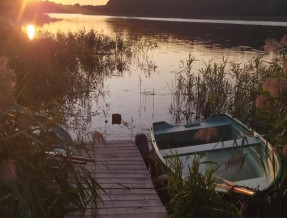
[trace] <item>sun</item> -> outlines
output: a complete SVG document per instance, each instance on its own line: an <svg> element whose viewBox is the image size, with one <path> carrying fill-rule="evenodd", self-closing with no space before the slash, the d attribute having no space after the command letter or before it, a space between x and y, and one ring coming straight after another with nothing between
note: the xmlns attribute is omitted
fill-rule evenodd
<svg viewBox="0 0 287 218"><path fill-rule="evenodd" d="M32 40L33 38L34 40L35 34L35 29L34 25L27 25L26 31L27 31L28 38Z"/></svg>

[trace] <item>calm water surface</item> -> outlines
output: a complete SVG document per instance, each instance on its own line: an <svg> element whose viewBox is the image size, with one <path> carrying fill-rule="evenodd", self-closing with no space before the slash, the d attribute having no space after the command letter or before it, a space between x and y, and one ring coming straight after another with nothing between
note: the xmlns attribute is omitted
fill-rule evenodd
<svg viewBox="0 0 287 218"><path fill-rule="evenodd" d="M197 60L193 66L195 72L202 68L210 61L221 62L224 56L231 62L241 63L249 60L258 54L264 55L266 59L271 58L264 53L262 48L266 38L274 38L278 40L287 32L287 22L238 21L179 19L141 18L114 17L108 16L93 16L74 14L50 14L51 17L63 19L57 22L53 22L40 27L36 27L36 32L43 29L54 33L58 31L76 31L84 29L88 30L92 29L114 37L119 34L126 38L144 42L148 40L155 40L159 47L149 52L147 58L141 61L135 61L128 71L124 72L121 76L117 75L104 78L104 90L108 93L93 102L88 110L78 107L79 111L83 110L86 116L90 117L86 132L96 130L104 134L105 139L133 139L136 133L141 132L147 133L149 126L152 122L161 121L173 122L173 118L169 113L171 102L171 91L175 83L175 72L178 72L182 61L187 59L190 53ZM121 125L112 125L112 115L115 113L121 114L123 121Z"/></svg>

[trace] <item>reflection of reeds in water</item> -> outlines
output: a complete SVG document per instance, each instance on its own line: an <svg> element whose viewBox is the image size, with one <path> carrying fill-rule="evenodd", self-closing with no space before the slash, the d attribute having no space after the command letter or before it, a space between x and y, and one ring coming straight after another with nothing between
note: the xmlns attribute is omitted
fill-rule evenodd
<svg viewBox="0 0 287 218"><path fill-rule="evenodd" d="M39 32L33 40L28 40L25 35L12 29L9 40L0 42L1 53L5 54L10 61L11 68L15 69L17 77L17 97L20 104L27 106L43 115L50 117L57 113L59 122L67 128L79 130L79 136L84 134L91 121L93 116L109 116L109 106L105 102L105 97L108 93L104 88L104 78L117 75L120 76L129 69L132 60L137 59L137 66L147 72L152 72L155 68L151 55L152 50L156 47L156 42L145 40L138 42L124 40L119 36L113 38L97 32L81 30L75 33L71 32L64 33L60 32L53 34L46 32Z"/></svg>
<svg viewBox="0 0 287 218"><path fill-rule="evenodd" d="M99 105L92 111L93 102L99 102L104 101L104 97L107 93L104 89L104 77L117 74L119 75L129 67L132 48L132 43L124 40L120 37L113 38L93 31L81 30L75 33L70 32L66 33L60 32L54 35L46 32L38 33L36 38L30 42L23 33L15 31L11 36L11 41L1 42L0 47L2 51L13 51L5 54L10 60L10 66L14 69L17 76L17 92L18 102L46 116L51 117L55 114L59 117L58 121L72 129L75 128L84 132L91 120L92 116L108 110L108 106Z"/></svg>
<svg viewBox="0 0 287 218"><path fill-rule="evenodd" d="M135 64L137 68L146 73L147 73L147 76L150 76L151 72L156 72L154 71L158 68L157 67L153 59L152 53L157 46L157 42L152 40L142 40L134 43L132 48L133 52L132 52L134 57L133 58L135 61L134 65Z"/></svg>

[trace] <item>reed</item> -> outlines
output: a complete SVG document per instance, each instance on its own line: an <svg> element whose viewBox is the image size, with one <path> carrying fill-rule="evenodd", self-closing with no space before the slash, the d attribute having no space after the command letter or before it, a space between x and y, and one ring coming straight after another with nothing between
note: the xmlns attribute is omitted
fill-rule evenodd
<svg viewBox="0 0 287 218"><path fill-rule="evenodd" d="M51 133L51 129L55 124L55 122L37 117L28 109L16 104L13 94L15 86L15 72L8 66L7 59L0 57L0 71L1 83L0 88L1 92L0 99L1 104L0 119L0 210L3 217L65 217L72 212L77 211L81 217L84 217L88 206L92 204L96 207L100 200L99 193L101 187L95 179L91 171L84 167L75 163L71 155L72 150L81 149L78 145L66 140ZM47 152L56 151L53 149L62 149L67 154L62 157L54 156ZM87 147L84 151L88 152Z"/></svg>
<svg viewBox="0 0 287 218"><path fill-rule="evenodd" d="M251 198L240 200L240 205L230 202L232 207L241 206L241 214L245 217L286 217L286 207L287 203L286 192L286 181L287 175L286 154L287 132L286 128L287 112L286 114L287 79L286 74L287 58L286 35L279 41L267 40L265 46L266 52L271 52L274 56L272 61L265 61L260 57L255 58L246 63L241 63L237 64L228 62L225 58L221 63L209 63L202 69L197 71L193 70L192 65L196 58L190 56L182 65L177 75L177 79L175 88L172 92L173 100L170 111L174 118L174 123L197 121L204 119L214 113L228 113L241 120L263 135L274 145L274 151L265 153L259 158L271 158L276 153L281 155L283 168L281 180L270 189ZM182 187L171 188L171 193L177 193L173 196L180 196ZM190 172L196 179L196 170ZM183 193L188 193L192 190L191 187ZM188 208L182 208L178 211L188 210ZM182 202L187 202L191 199L187 198ZM203 181L198 178L197 184ZM197 163L191 168L196 169ZM208 188L208 184L203 184ZM177 184L173 182L170 184Z"/></svg>
<svg viewBox="0 0 287 218"><path fill-rule="evenodd" d="M193 165L189 169L189 174L187 178L183 179L181 174L182 170L182 164L177 154L175 154L169 161L168 165L173 166L173 170L168 172L168 184L167 188L169 200L167 206L168 210L172 217L180 218L181 217L241 217L239 209L236 208L235 202L229 201L229 202L224 200L224 194L220 193L215 190L215 182L212 176L217 167L212 168L204 175L200 172L199 168L200 164L207 164L200 161L200 156L196 156L193 160Z"/></svg>
<svg viewBox="0 0 287 218"><path fill-rule="evenodd" d="M196 59L190 55L186 61L182 61L180 70L177 74L175 88L172 92L173 100L170 108L170 112L174 118L174 122L178 123L182 121L188 122L205 119L214 113L227 112L239 118L245 122L249 122L250 115L256 112L255 102L263 82L269 77L276 75L269 64L263 61L261 57L255 58L248 63L240 64L230 63L227 59L223 59L221 63L207 63L204 68L197 71L192 68L192 64Z"/></svg>

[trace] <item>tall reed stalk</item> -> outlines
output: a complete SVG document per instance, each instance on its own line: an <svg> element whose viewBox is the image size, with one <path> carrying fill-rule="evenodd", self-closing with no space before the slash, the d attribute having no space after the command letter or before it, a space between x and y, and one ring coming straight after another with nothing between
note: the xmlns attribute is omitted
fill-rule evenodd
<svg viewBox="0 0 287 218"><path fill-rule="evenodd" d="M175 155L169 159L167 164L173 167L172 171L169 171L168 176L168 185L166 188L168 192L169 196L169 202L167 206L168 210L172 217L178 218L189 217L241 217L240 212L235 205L234 202L227 202L223 200L223 193L220 193L215 190L215 184L212 176L216 168L212 168L203 175L199 169L200 164L206 164L200 162L200 157L195 155L192 166L189 167L189 174L184 180L181 174L183 166L178 156L179 155Z"/></svg>

